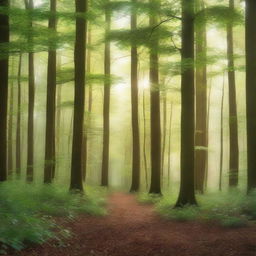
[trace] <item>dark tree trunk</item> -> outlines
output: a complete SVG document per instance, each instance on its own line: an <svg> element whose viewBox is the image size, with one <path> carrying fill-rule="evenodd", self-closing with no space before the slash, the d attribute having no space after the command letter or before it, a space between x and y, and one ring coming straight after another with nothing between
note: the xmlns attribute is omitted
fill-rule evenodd
<svg viewBox="0 0 256 256"><path fill-rule="evenodd" d="M54 46L49 46L48 57L48 63L47 86L47 92L46 115L46 126L45 149L45 157L44 178L44 183L51 183L55 173L55 130L56 108L56 54L56 50ZM56 31L57 22L55 14L56 14L56 0L51 0L50 5L50 10L52 14L49 20L48 28L51 30Z"/></svg>
<svg viewBox="0 0 256 256"><path fill-rule="evenodd" d="M161 194L161 133L160 102L159 79L158 50L158 46L159 44L158 40L157 31L153 31L151 38L150 61L150 115L151 137L151 183L149 193L156 194ZM157 18L155 13L150 15L150 27L155 27L158 23ZM152 4L156 0L150 0Z"/></svg>
<svg viewBox="0 0 256 256"><path fill-rule="evenodd" d="M223 84L221 100L221 111L220 128L220 161L219 178L219 191L223 190L222 189L222 183L223 165L223 124L224 106L224 102L225 84L225 72L223 75Z"/></svg>
<svg viewBox="0 0 256 256"><path fill-rule="evenodd" d="M195 187L196 191L202 194L204 193L204 186L206 174L207 152L207 89L207 77L206 54L207 47L206 44L207 41L206 36L206 24L198 24L196 27L196 58L197 62L196 71L196 120L195 143L196 147L195 156ZM197 11L203 10L204 4L201 0L197 0Z"/></svg>
<svg viewBox="0 0 256 256"><path fill-rule="evenodd" d="M170 180L171 166L170 156L171 152L171 142L172 132L171 127L172 129L172 124L173 108L173 103L171 103L170 116L169 127L169 131L168 146L168 179L167 184L169 189L170 184Z"/></svg>
<svg viewBox="0 0 256 256"><path fill-rule="evenodd" d="M28 118L27 139L27 171L26 176L28 182L32 182L33 181L34 171L34 166L33 168L34 162L34 112L35 90L35 84L34 63L34 56L33 49L32 50L29 54L28 61L29 89L29 93L28 114ZM25 0L25 5L27 10L31 10L34 8L33 1L34 0ZM33 34L30 34L28 39L29 45L33 48ZM31 19L29 25L32 29L33 24ZM32 33L34 32L29 32Z"/></svg>
<svg viewBox="0 0 256 256"><path fill-rule="evenodd" d="M75 51L74 55L75 65L75 87L74 110L73 135L72 153L71 172L71 177L70 190L74 190L83 191L82 164L83 133L84 121L85 92L85 76L86 44L86 22L84 18L78 17L76 19L76 30ZM76 13L85 13L87 10L87 0L76 0Z"/></svg>
<svg viewBox="0 0 256 256"><path fill-rule="evenodd" d="M195 121L194 82L194 0L182 0L182 40L181 59L182 63L189 61L191 62L191 66L188 67L184 70L182 70L181 79L181 168L181 178L180 191L176 207L181 207L188 204L192 205L196 204L194 182L194 165L195 143L194 139L195 131Z"/></svg>
<svg viewBox="0 0 256 256"><path fill-rule="evenodd" d="M0 125L0 181L5 181L7 178L7 120L8 98L8 66L9 60L8 55L0 60L0 78L1 76L0 83ZM0 43L9 43L9 17L4 14L0 14ZM0 7L9 7L9 0L0 0Z"/></svg>
<svg viewBox="0 0 256 256"><path fill-rule="evenodd" d="M109 125L110 119L110 85L111 87L110 80L110 65L111 67L110 59L110 43L108 40L105 44L104 63L104 72L105 76L104 89L104 94L103 115L103 143L102 164L102 169L101 186L108 186L109 182L109 176L108 178L109 168L109 135L110 123ZM110 30L111 22L111 15L109 10L106 10L105 13L105 33L108 34Z"/></svg>
<svg viewBox="0 0 256 256"><path fill-rule="evenodd" d="M132 192L137 192L140 187L140 143L139 124L138 101L138 58L137 47L135 43L131 46L131 98L132 120L132 138L133 142L132 155L132 182L130 190ZM132 31L137 29L137 16L135 8L133 8L131 16L131 29ZM136 4L137 0L132 0L132 3Z"/></svg>
<svg viewBox="0 0 256 256"><path fill-rule="evenodd" d="M228 68L228 72L229 94L229 130L230 134L229 139L230 152L229 167L229 187L236 187L238 184L239 159L238 131L237 111L236 90L235 73L234 69L234 65L233 34L233 25L231 21L227 26L227 48ZM234 8L234 0L229 0L229 7L233 12Z"/></svg>
<svg viewBox="0 0 256 256"><path fill-rule="evenodd" d="M256 53L255 49L256 41L256 0L246 0L246 106L247 128L247 159L248 181L248 193L254 188L256 188L256 132L256 95Z"/></svg>
<svg viewBox="0 0 256 256"><path fill-rule="evenodd" d="M17 116L16 133L16 173L18 178L20 177L21 171L21 74L22 60L22 56L21 52L19 58L18 75L18 79L17 83L18 87L17 100Z"/></svg>

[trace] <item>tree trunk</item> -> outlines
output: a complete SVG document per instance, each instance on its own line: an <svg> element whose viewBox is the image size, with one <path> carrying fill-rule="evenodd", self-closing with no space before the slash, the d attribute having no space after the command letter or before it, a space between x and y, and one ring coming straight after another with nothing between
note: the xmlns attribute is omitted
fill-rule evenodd
<svg viewBox="0 0 256 256"><path fill-rule="evenodd" d="M233 25L231 21L227 26L227 47L228 69L228 73L229 95L229 130L230 134L229 139L230 152L229 167L229 187L236 187L238 184L239 159L238 131L237 109L236 96L236 88L234 64L233 35ZM229 0L229 8L234 12L234 0Z"/></svg>
<svg viewBox="0 0 256 256"><path fill-rule="evenodd" d="M162 181L164 181L164 176L165 158L166 140L167 121L167 98L165 89L164 87L163 96L163 126L162 130L163 135L162 146L162 153L161 158L162 156L161 163L161 173ZM163 182L162 183L163 185Z"/></svg>
<svg viewBox="0 0 256 256"><path fill-rule="evenodd" d="M171 103L170 116L169 127L169 131L168 146L168 180L167 184L169 189L170 185L170 180L171 164L170 158L171 150L171 144L172 130L171 132L172 124L173 108L173 103Z"/></svg>
<svg viewBox="0 0 256 256"><path fill-rule="evenodd" d="M56 108L56 54L56 50L53 45L53 47L49 46L48 57L48 63L47 86L47 92L46 115L46 125L45 148L45 157L44 178L44 183L51 183L55 173L55 130ZM56 31L57 22L56 17L56 0L51 0L50 5L50 10L52 15L49 19L49 23L48 28L53 31Z"/></svg>
<svg viewBox="0 0 256 256"><path fill-rule="evenodd" d="M91 119L92 103L92 86L90 82L88 88L89 89L88 102L88 114L86 120L84 136L83 141L83 164L82 162L83 170L83 180L85 183L86 179L87 170L88 160L88 141L89 131L91 123ZM91 51L88 47L87 52L87 74L90 74L91 72ZM89 24L88 31L88 45L90 48L91 42L91 27Z"/></svg>
<svg viewBox="0 0 256 256"><path fill-rule="evenodd" d="M7 120L8 98L8 66L9 60L8 55L0 60L0 78L1 76L0 83L0 121L1 119L0 126L0 181L5 181L7 178ZM9 43L9 19L8 15L0 14L0 35L1 35L0 39L0 43ZM0 0L0 7L9 7L9 0Z"/></svg>
<svg viewBox="0 0 256 256"><path fill-rule="evenodd" d="M202 194L204 193L204 186L206 174L207 150L207 87L207 69L206 60L207 56L206 52L207 48L206 43L207 42L206 35L206 24L198 24L196 27L196 58L197 62L196 71L196 120L195 143L196 147L195 156L195 187L196 191ZM198 12L204 9L204 4L201 0L197 0L196 8Z"/></svg>
<svg viewBox="0 0 256 256"><path fill-rule="evenodd" d="M256 95L256 53L255 49L256 41L256 0L246 0L246 106L247 128L247 161L248 183L248 192L249 192L256 187L256 132Z"/></svg>
<svg viewBox="0 0 256 256"><path fill-rule="evenodd" d="M110 67L111 66L110 59L110 42L108 41L106 42L105 43L104 64L105 83L104 81L104 94L103 115L103 143L102 164L102 169L101 186L108 186L109 182L109 176L108 178L109 168L109 135L110 123L109 125L110 119L110 85L111 87L110 80L110 72L111 74ZM111 22L111 15L109 10L105 10L105 33L108 34L110 30Z"/></svg>
<svg viewBox="0 0 256 256"><path fill-rule="evenodd" d="M20 53L19 57L18 76L17 83L18 87L17 100L17 116L16 133L16 173L18 178L20 178L21 172L21 76L22 58L22 54Z"/></svg>
<svg viewBox="0 0 256 256"><path fill-rule="evenodd" d="M159 78L158 51L158 47L159 43L157 33L153 31L151 38L150 61L150 114L151 136L151 183L149 193L156 194L161 194L161 134L160 103ZM157 18L155 13L150 14L150 27L155 27L158 23ZM155 2L155 0L150 0L151 4Z"/></svg>
<svg viewBox="0 0 256 256"><path fill-rule="evenodd" d="M29 93L28 114L28 118L27 139L27 174L26 172L27 177L26 177L28 182L32 182L33 181L34 171L34 166L33 168L34 162L34 112L35 90L35 84L34 63L34 55L33 50L29 52L28 61L29 85ZM29 10L33 10L34 6L33 4L33 0L25 0L26 9ZM33 48L33 34L30 34L28 40L28 41L32 48ZM32 28L33 24L31 19L30 22L30 26L32 30Z"/></svg>
<svg viewBox="0 0 256 256"><path fill-rule="evenodd" d="M220 128L220 161L219 178L219 191L223 190L222 189L222 183L223 165L223 124L224 106L224 102L225 84L225 72L223 75L223 84L221 100L221 111Z"/></svg>
<svg viewBox="0 0 256 256"><path fill-rule="evenodd" d="M14 98L14 87L13 82L11 82L10 91L9 108L9 113L8 118L9 116L8 123L8 174L9 176L12 175L13 171L13 116Z"/></svg>
<svg viewBox="0 0 256 256"><path fill-rule="evenodd" d="M194 82L194 0L182 0L182 41L181 58L182 64L189 62L191 62L191 66L185 68L185 70L182 69L181 78L181 166L181 180L179 196L175 206L177 207L181 207L188 204L194 205L196 204L194 183L194 167L195 143L194 139L195 131L195 121Z"/></svg>
<svg viewBox="0 0 256 256"><path fill-rule="evenodd" d="M138 56L136 43L133 43L131 49L131 98L132 120L132 140L133 144L132 153L132 182L130 192L137 192L140 187L140 143L139 124L138 101ZM132 10L131 19L131 30L134 31L137 29L137 16L135 6ZM136 4L137 0L132 0L132 4Z"/></svg>
<svg viewBox="0 0 256 256"><path fill-rule="evenodd" d="M70 190L77 190L81 192L83 191L82 166L82 151L83 137L84 117L85 95L85 74L86 46L86 22L84 18L78 17L76 19L76 30L75 51L74 55L75 67L75 84L74 107L74 111L73 134L72 155L71 170L71 177ZM87 0L76 0L76 13L85 13L87 10Z"/></svg>
<svg viewBox="0 0 256 256"><path fill-rule="evenodd" d="M146 140L146 110L145 93L145 89L143 89L143 153L144 161L145 173L145 177L146 187L148 190L148 168L147 159L147 155L146 151L147 153Z"/></svg>

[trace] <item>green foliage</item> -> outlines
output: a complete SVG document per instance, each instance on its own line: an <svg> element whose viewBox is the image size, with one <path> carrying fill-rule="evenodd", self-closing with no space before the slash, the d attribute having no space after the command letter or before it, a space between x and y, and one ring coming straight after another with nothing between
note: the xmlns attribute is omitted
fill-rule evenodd
<svg viewBox="0 0 256 256"><path fill-rule="evenodd" d="M159 202L162 198L162 196L157 194L155 194L141 193L137 195L137 199L140 203L149 204L154 204Z"/></svg>
<svg viewBox="0 0 256 256"><path fill-rule="evenodd" d="M27 244L34 243L41 244L51 238L61 239L70 233L55 223L53 216L73 218L77 214L101 215L105 215L106 211L104 207L104 199L102 191L90 188L87 189L85 196L70 193L61 187L53 185L36 185L13 181L0 184L0 220L1 224L0 229L0 242L17 250L24 248Z"/></svg>
<svg viewBox="0 0 256 256"><path fill-rule="evenodd" d="M195 221L195 220L211 222L215 222L224 227L235 228L243 227L248 225L249 220L256 219L256 191L253 192L248 196L241 192L242 191L234 190L233 191L218 193L202 195L198 195L199 207L193 206L188 205L182 208L174 208L173 206L175 201L171 198L165 197L161 200L157 202L156 207L157 212L161 215L168 219L178 221Z"/></svg>

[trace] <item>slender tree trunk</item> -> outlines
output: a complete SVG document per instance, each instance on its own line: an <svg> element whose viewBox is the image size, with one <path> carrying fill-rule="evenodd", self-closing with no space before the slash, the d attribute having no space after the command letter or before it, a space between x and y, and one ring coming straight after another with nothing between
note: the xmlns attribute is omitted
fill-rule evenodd
<svg viewBox="0 0 256 256"><path fill-rule="evenodd" d="M56 113L56 147L56 151L58 155L60 155L60 151L61 147L60 142L61 144L61 133L60 135L61 127L61 119L62 113L61 109L62 95L62 84L58 84L57 87L57 99L56 108L57 106ZM61 70L61 55L60 53L56 56L58 56L57 65L57 72L60 72Z"/></svg>
<svg viewBox="0 0 256 256"><path fill-rule="evenodd" d="M73 136L72 152L71 173L71 177L70 190L74 190L83 191L83 185L82 172L83 174L82 165L83 132L84 122L85 93L85 74L86 46L86 22L84 18L78 17L76 19L76 30L75 51L74 55L75 65L75 86L74 109ZM87 10L87 0L76 0L76 13L85 13Z"/></svg>
<svg viewBox="0 0 256 256"><path fill-rule="evenodd" d="M194 107L195 109L194 94L194 0L182 0L182 40L181 59L182 63L187 62L191 62L191 66L182 71L181 78L181 166L181 178L180 191L176 207L181 207L188 204L192 205L196 204L194 182L194 165L195 143L194 139L195 131L195 114Z"/></svg>
<svg viewBox="0 0 256 256"><path fill-rule="evenodd" d="M133 43L131 49L131 97L132 119L132 138L133 142L132 155L132 182L130 190L132 192L137 192L140 187L140 140L139 127L138 96L138 56L136 43ZM131 30L134 31L137 29L137 16L135 6L132 10L131 19ZM132 0L132 4L136 4L137 0Z"/></svg>
<svg viewBox="0 0 256 256"><path fill-rule="evenodd" d="M221 111L220 128L220 161L219 178L219 191L223 190L222 189L222 183L223 165L223 124L224 106L224 102L225 84L225 72L223 75L223 84L221 100Z"/></svg>
<svg viewBox="0 0 256 256"><path fill-rule="evenodd" d="M0 126L0 181L5 181L7 178L7 120L8 98L8 66L9 60L8 55L0 60L0 78L1 76L0 83L0 121L1 119ZM0 14L0 43L9 43L9 19L8 15L4 14ZM9 7L9 0L0 0L0 7Z"/></svg>
<svg viewBox="0 0 256 256"><path fill-rule="evenodd" d="M208 98L207 96L208 100L207 113L207 134L206 138L207 142L207 147L209 144L208 145L209 141L209 126L210 116L211 96L212 87L211 82L213 80L210 80L210 82L208 86L209 87ZM209 172L208 163L208 153L209 147L207 150L206 166L205 177L204 190L208 189L207 188L208 178L208 170Z"/></svg>
<svg viewBox="0 0 256 256"><path fill-rule="evenodd" d="M171 103L170 115L169 126L169 131L168 146L168 181L167 185L168 183L168 189L170 186L170 181L171 165L170 157L171 151L171 144L172 130L171 132L172 124L173 108L173 103Z"/></svg>
<svg viewBox="0 0 256 256"><path fill-rule="evenodd" d="M238 184L239 157L238 133L237 109L236 94L236 88L234 64L233 36L233 25L231 21L227 26L227 48L228 68L228 72L229 94L229 130L230 134L229 139L230 152L229 167L229 187L236 187ZM229 0L229 8L234 11L234 0Z"/></svg>
<svg viewBox="0 0 256 256"><path fill-rule="evenodd" d="M159 43L157 34L153 32L151 38L150 61L150 114L151 136L151 183L149 193L156 194L161 194L161 133L160 104L159 78L158 61L159 60L158 53L158 47ZM158 24L157 17L155 13L150 15L150 26L153 28ZM150 0L151 3L153 3L157 0Z"/></svg>
<svg viewBox="0 0 256 256"><path fill-rule="evenodd" d="M249 192L256 187L256 132L256 95L256 53L255 49L256 41L256 0L246 0L246 47L246 106L247 128L247 161L248 183L248 192Z"/></svg>
<svg viewBox="0 0 256 256"><path fill-rule="evenodd" d="M143 155L144 161L145 173L145 177L146 187L148 190L148 168L147 159L147 155L146 151L147 153L146 140L146 110L145 93L145 89L143 89Z"/></svg>
<svg viewBox="0 0 256 256"><path fill-rule="evenodd" d="M162 153L161 158L162 156L161 163L161 171L162 181L164 180L164 176L165 158L166 140L167 121L167 99L166 92L164 89L163 94L163 126L162 130L163 135L162 146ZM163 185L163 182L162 183Z"/></svg>
<svg viewBox="0 0 256 256"><path fill-rule="evenodd" d="M200 193L204 193L204 186L206 173L207 151L207 88L207 77L206 54L207 47L206 44L206 24L198 24L196 27L196 57L197 61L196 74L196 122L195 143L196 147L195 156L195 187L196 191ZM197 0L196 6L198 11L204 10L204 4L202 0Z"/></svg>
<svg viewBox="0 0 256 256"><path fill-rule="evenodd" d="M111 87L110 80L110 75L111 71L110 66L111 66L110 59L110 43L109 41L105 43L104 64L105 81L104 84L104 94L103 115L103 143L102 164L102 169L101 186L108 186L109 184L109 179L108 175L109 171L109 145L110 115L110 85ZM109 10L105 10L105 26L106 24L105 33L107 34L109 33L111 25L111 14Z"/></svg>
<svg viewBox="0 0 256 256"><path fill-rule="evenodd" d="M89 89L88 98L88 115L85 116L87 117L86 120L85 129L83 141L83 164L82 162L83 170L83 180L85 183L86 179L87 170L88 160L88 141L89 131L91 123L91 119L92 103L92 86L90 82L88 88ZM87 49L87 74L90 74L91 72L91 50L89 49ZM87 43L90 48L91 42L91 27L89 24L88 29L88 39Z"/></svg>
<svg viewBox="0 0 256 256"><path fill-rule="evenodd" d="M45 148L45 156L44 179L44 183L51 183L55 173L55 130L56 108L56 70L57 66L56 65L57 61L56 56L56 50L54 46L53 47L49 46L48 57L48 63L47 86L47 92L46 115L46 125ZM51 0L50 5L50 10L52 15L49 19L49 23L48 28L53 31L56 31L57 22L55 14L56 14L56 0Z"/></svg>
<svg viewBox="0 0 256 256"><path fill-rule="evenodd" d="M14 98L14 86L12 81L10 88L9 87L10 91L9 107L9 111L8 128L8 174L9 176L12 175L13 171L13 116Z"/></svg>
<svg viewBox="0 0 256 256"><path fill-rule="evenodd" d="M18 79L17 83L18 87L17 100L17 117L16 134L16 173L18 178L20 178L21 170L21 77L22 59L22 55L20 52L19 58L18 75Z"/></svg>
<svg viewBox="0 0 256 256"><path fill-rule="evenodd" d="M27 175L27 179L28 183L33 181L34 171L34 166L33 168L34 162L34 112L35 90L35 84L34 63L34 56L33 49L29 54L28 59L29 87L29 93L28 114L28 118L27 139ZM33 0L25 0L25 5L27 10L33 10L34 7ZM33 34L30 34L28 40L28 41L32 48L33 48ZM33 25L32 20L30 20L30 26L32 30Z"/></svg>

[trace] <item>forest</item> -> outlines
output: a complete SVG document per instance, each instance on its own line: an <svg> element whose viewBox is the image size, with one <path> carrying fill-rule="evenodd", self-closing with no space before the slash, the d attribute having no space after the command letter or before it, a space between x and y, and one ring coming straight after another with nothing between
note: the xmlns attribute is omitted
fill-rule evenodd
<svg viewBox="0 0 256 256"><path fill-rule="evenodd" d="M256 0L22 0L0 0L0 255L41 256L84 256L88 255L105 256L241 256L256 256Z"/></svg>

